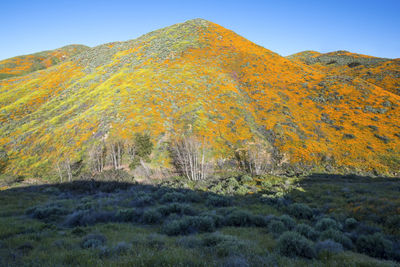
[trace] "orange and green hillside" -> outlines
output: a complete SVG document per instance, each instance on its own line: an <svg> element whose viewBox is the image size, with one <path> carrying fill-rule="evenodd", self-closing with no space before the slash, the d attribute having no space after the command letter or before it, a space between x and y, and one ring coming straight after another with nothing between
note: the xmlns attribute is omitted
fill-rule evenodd
<svg viewBox="0 0 400 267"><path fill-rule="evenodd" d="M360 54L352 53L345 51L337 51L324 54L314 51L305 51L286 57L296 62L302 62L316 69L330 74L341 75L360 78L376 85L395 94L400 95L400 59L395 59L379 58Z"/></svg>
<svg viewBox="0 0 400 267"><path fill-rule="evenodd" d="M88 49L88 47L83 45L69 45L58 49L46 51L28 55L20 56L0 61L0 79L3 79L11 77L25 75L32 72L50 67L70 58Z"/></svg>
<svg viewBox="0 0 400 267"><path fill-rule="evenodd" d="M8 151L10 163L5 171L17 174L39 174L52 170L57 161L67 156L74 162L85 161L89 149L97 142L115 140L130 140L135 133L149 133L155 148L151 157L153 166L170 167L170 159L165 144L175 136L188 132L206 139L212 146L214 159L233 159L235 152L254 143L262 144L270 156L275 168L312 169L316 171L375 172L392 175L399 172L400 146L400 96L359 77L326 72L299 62L294 62L260 46L214 23L199 18L152 32L130 41L109 43L88 49L51 67L21 76L0 80L0 145Z"/></svg>

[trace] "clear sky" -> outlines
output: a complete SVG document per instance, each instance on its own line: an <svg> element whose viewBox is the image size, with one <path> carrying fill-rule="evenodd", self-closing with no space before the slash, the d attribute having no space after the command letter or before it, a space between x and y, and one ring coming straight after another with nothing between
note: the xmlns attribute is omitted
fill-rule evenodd
<svg viewBox="0 0 400 267"><path fill-rule="evenodd" d="M150 31L194 18L201 18L209 20L232 30L252 41L284 56L304 50L313 50L324 52L342 50L383 57L400 58L400 0L291 0L258 1L254 0L212 0L151 1L97 0L55 0L49 1L29 0L0 0L0 23L1 27L0 40L0 59L61 47L70 44L82 44L94 46L113 41L123 41L136 38Z"/></svg>

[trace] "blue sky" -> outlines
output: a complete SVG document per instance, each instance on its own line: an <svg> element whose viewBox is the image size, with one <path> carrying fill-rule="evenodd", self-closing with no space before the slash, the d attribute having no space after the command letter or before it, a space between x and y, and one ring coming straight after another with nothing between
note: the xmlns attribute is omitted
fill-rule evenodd
<svg viewBox="0 0 400 267"><path fill-rule="evenodd" d="M322 52L344 50L382 57L400 58L400 0L349 0L345 1L311 0L261 1L243 0L239 1L231 0L164 1L82 0L78 1L70 0L37 1L0 0L0 22L1 28L0 59L56 48L70 44L82 44L94 46L113 41L122 41L136 38L150 31L194 18L204 18L230 29L252 41L284 56L304 50L316 50Z"/></svg>

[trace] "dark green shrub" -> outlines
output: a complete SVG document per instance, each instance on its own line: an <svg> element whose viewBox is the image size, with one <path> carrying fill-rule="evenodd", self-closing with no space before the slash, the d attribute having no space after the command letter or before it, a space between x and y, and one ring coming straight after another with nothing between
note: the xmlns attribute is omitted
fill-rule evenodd
<svg viewBox="0 0 400 267"><path fill-rule="evenodd" d="M385 226L392 230L392 232L395 231L400 231L400 215L391 215L393 216L388 216L385 223Z"/></svg>
<svg viewBox="0 0 400 267"><path fill-rule="evenodd" d="M330 218L321 218L316 224L315 228L319 231L323 231L331 229L338 230L341 228L339 223L338 223L334 220Z"/></svg>
<svg viewBox="0 0 400 267"><path fill-rule="evenodd" d="M314 241L318 238L319 234L314 228L306 224L298 224L294 229L295 232L297 232L303 236L311 240L315 240Z"/></svg>
<svg viewBox="0 0 400 267"><path fill-rule="evenodd" d="M391 255L393 247L393 243L389 240L384 237L381 233L376 233L372 235L362 235L357 239L356 243L357 251L361 253L364 253L373 257L382 258L387 258Z"/></svg>
<svg viewBox="0 0 400 267"><path fill-rule="evenodd" d="M204 247L208 247L220 257L225 257L235 255L240 255L245 253L252 245L251 243L238 239L236 237L228 235L224 235L219 233L215 233L204 236L202 242Z"/></svg>
<svg viewBox="0 0 400 267"><path fill-rule="evenodd" d="M358 223L358 221L356 219L352 218L347 218L345 221L345 229L348 230L353 230L357 227Z"/></svg>
<svg viewBox="0 0 400 267"><path fill-rule="evenodd" d="M169 221L163 224L162 233L169 235L183 235L195 232L211 232L215 230L215 226L214 222L211 217L207 216L196 216L192 217L186 216L180 219Z"/></svg>
<svg viewBox="0 0 400 267"><path fill-rule="evenodd" d="M288 229L284 224L284 223L279 220L273 220L269 223L268 227L268 231L274 235L276 237L281 235L282 233L287 231Z"/></svg>
<svg viewBox="0 0 400 267"><path fill-rule="evenodd" d="M296 256L308 258L315 258L316 254L313 243L298 233L289 231L282 234L278 240L277 247L279 253L285 256L292 257L296 257Z"/></svg>
<svg viewBox="0 0 400 267"><path fill-rule="evenodd" d="M226 207L232 205L232 200L230 197L214 195L209 195L206 201L206 205L208 206L215 207Z"/></svg>
<svg viewBox="0 0 400 267"><path fill-rule="evenodd" d="M278 217L281 222L283 222L286 227L290 230L292 230L296 225L296 223L294 219L288 215L285 214Z"/></svg>
<svg viewBox="0 0 400 267"><path fill-rule="evenodd" d="M188 204L172 203L170 204L160 206L157 210L164 216L167 216L174 213L182 215L194 215L198 214L198 211Z"/></svg>
<svg viewBox="0 0 400 267"><path fill-rule="evenodd" d="M193 217L191 225L199 232L211 232L215 231L215 224L213 218L210 216L196 216L194 217Z"/></svg>
<svg viewBox="0 0 400 267"><path fill-rule="evenodd" d="M253 180L253 179L250 175L244 174L246 175L241 176L240 181L244 183L252 182Z"/></svg>
<svg viewBox="0 0 400 267"><path fill-rule="evenodd" d="M30 215L31 217L36 219L48 221L57 219L60 216L68 214L68 210L63 207L56 204L47 204L49 205L40 206L31 208L26 211L26 214Z"/></svg>
<svg viewBox="0 0 400 267"><path fill-rule="evenodd" d="M157 210L153 208L151 209L149 209L143 212L143 214L142 218L143 222L148 224L152 224L160 222L162 218L162 214Z"/></svg>
<svg viewBox="0 0 400 267"><path fill-rule="evenodd" d="M186 197L183 193L177 192L170 192L172 193L167 193L163 196L161 197L160 202L161 203L181 202L185 202L187 201Z"/></svg>
<svg viewBox="0 0 400 267"><path fill-rule="evenodd" d="M300 203L296 203L291 205L288 207L288 213L293 216L299 219L305 219L309 220L312 219L313 215L313 211L312 210L308 205Z"/></svg>
<svg viewBox="0 0 400 267"><path fill-rule="evenodd" d="M191 222L191 220L185 217L184 218L170 221L165 222L161 230L161 232L167 235L173 236L176 235L184 235L190 233L190 229L189 229Z"/></svg>
<svg viewBox="0 0 400 267"><path fill-rule="evenodd" d="M99 223L110 222L115 221L115 215L116 213L109 211L77 211L69 215L65 218L64 225L68 227L84 226L93 225Z"/></svg>
<svg viewBox="0 0 400 267"><path fill-rule="evenodd" d="M142 215L140 211L133 209L120 209L122 210L118 210L115 216L116 221L127 222L131 221L135 221Z"/></svg>
<svg viewBox="0 0 400 267"><path fill-rule="evenodd" d="M139 164L141 160L148 161L149 161L149 156L150 156L153 149L153 143L152 143L149 135L147 134L136 133L134 137L133 144L134 145L129 148L128 153L132 160L129 166L131 170L132 169L135 169Z"/></svg>
<svg viewBox="0 0 400 267"><path fill-rule="evenodd" d="M320 241L316 243L315 247L317 254L323 253L334 254L340 253L344 251L343 248L342 244L336 242L328 239L329 240Z"/></svg>
<svg viewBox="0 0 400 267"><path fill-rule="evenodd" d="M341 232L337 230L332 229L328 229L320 234L320 240L327 240L329 239L334 241L343 245L344 248L349 249L353 249L353 244L350 238L345 235Z"/></svg>
<svg viewBox="0 0 400 267"><path fill-rule="evenodd" d="M151 196L147 195L142 195L144 196L139 196L138 198L133 201L132 200L132 205L138 207L144 207L150 205L154 203L154 199Z"/></svg>
<svg viewBox="0 0 400 267"><path fill-rule="evenodd" d="M225 218L225 225L230 226L250 226L253 224L252 219L253 215L250 213L246 211L240 210L236 210L231 213Z"/></svg>
<svg viewBox="0 0 400 267"><path fill-rule="evenodd" d="M97 248L105 244L106 240L107 240L105 236L101 234L89 234L82 239L81 243L81 247L86 249L89 248Z"/></svg>

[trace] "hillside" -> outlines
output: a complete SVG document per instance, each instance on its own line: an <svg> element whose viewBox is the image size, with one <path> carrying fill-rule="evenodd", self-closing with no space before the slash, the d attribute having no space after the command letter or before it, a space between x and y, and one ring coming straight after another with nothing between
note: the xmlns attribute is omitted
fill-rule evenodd
<svg viewBox="0 0 400 267"><path fill-rule="evenodd" d="M35 71L47 68L57 64L86 50L89 47L82 45L69 45L58 49L45 51L33 54L19 56L4 60L0 61L0 79L10 78L11 77L25 75Z"/></svg>
<svg viewBox="0 0 400 267"><path fill-rule="evenodd" d="M175 136L192 134L210 144L214 159L233 159L237 151L248 149L258 143L272 171L299 172L305 169L333 172L374 172L392 175L397 173L400 154L400 97L360 78L327 73L299 62L294 62L260 46L214 23L199 18L152 32L130 41L109 43L88 49L52 67L0 81L0 146L4 147L10 159L6 172L25 175L30 173L40 176L54 169L55 163L65 160L73 162L86 162L89 149L96 143L117 140L130 141L136 133L148 133L155 147L151 159L151 165L169 169L171 165L167 145Z"/></svg>
<svg viewBox="0 0 400 267"><path fill-rule="evenodd" d="M291 60L299 61L319 70L336 75L341 75L360 78L374 84L395 94L400 95L400 59L393 59L381 58L352 53L345 51L339 51L322 54L315 51L305 51L286 57Z"/></svg>

